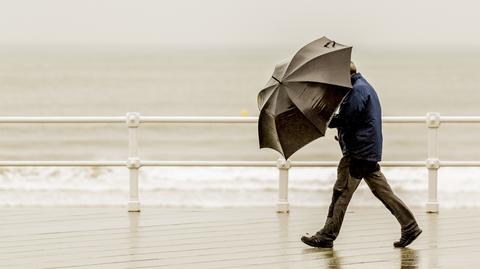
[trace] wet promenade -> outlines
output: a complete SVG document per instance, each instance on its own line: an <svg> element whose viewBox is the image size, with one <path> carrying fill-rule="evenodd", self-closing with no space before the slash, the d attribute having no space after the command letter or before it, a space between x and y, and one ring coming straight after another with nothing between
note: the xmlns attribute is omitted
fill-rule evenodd
<svg viewBox="0 0 480 269"><path fill-rule="evenodd" d="M298 240L304 232L316 232L324 220L327 208L293 208L290 214L276 214L273 208L249 208L213 209L143 207L142 213L128 213L124 207L3 207L0 222L0 268L211 268L394 268L480 268L480 209L444 210L438 214L426 214L421 208L413 209L424 232L408 249L394 249L391 243L399 237L399 227L394 218L383 208L350 208L345 218L345 224L333 250L308 248Z"/></svg>

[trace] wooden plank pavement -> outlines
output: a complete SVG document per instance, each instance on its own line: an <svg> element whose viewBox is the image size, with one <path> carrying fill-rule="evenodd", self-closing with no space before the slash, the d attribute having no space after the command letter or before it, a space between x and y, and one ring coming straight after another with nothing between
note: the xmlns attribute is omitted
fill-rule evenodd
<svg viewBox="0 0 480 269"><path fill-rule="evenodd" d="M325 218L326 208L293 208L290 214L277 214L273 208L244 208L216 209L144 207L141 213L129 213L122 207L3 207L0 223L0 268L227 268L480 268L480 209L443 210L438 214L426 214L419 208L414 210L424 232L408 249L394 249L391 243L399 237L399 226L393 216L388 213L385 208L351 208L347 213L342 231L333 250L309 248L298 240L304 232L313 233L319 229Z"/></svg>

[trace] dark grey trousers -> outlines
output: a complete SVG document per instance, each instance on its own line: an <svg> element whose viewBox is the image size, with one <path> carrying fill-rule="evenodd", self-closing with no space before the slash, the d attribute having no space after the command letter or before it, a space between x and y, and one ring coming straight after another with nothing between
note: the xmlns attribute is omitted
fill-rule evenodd
<svg viewBox="0 0 480 269"><path fill-rule="evenodd" d="M323 229L318 232L321 237L326 240L335 240L339 234L346 210L351 199L361 180L352 177L349 172L350 162L350 157L343 157L340 161L337 172L337 178L333 190L332 200L330 205L326 222ZM415 229L418 225L412 213L407 207L393 192L382 172L379 170L368 175L363 178L373 193L396 218L400 224L403 232Z"/></svg>

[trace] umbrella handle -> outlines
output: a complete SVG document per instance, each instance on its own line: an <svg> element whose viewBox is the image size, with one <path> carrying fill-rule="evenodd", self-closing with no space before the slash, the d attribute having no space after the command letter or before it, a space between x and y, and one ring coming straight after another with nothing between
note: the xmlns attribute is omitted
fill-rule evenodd
<svg viewBox="0 0 480 269"><path fill-rule="evenodd" d="M335 41L331 41L327 42L324 46L324 47L329 48L329 45L332 44L331 48L332 46L332 48L335 47L336 43Z"/></svg>

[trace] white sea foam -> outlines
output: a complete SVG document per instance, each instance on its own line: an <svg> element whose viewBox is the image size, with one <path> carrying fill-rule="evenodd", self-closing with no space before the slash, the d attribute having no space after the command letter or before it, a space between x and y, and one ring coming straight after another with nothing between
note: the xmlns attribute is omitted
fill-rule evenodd
<svg viewBox="0 0 480 269"><path fill-rule="evenodd" d="M270 206L275 204L277 198L278 180L278 171L274 168L204 168L167 167L163 168L141 168L140 195L142 203L151 205L176 206L226 207L233 206ZM11 168L1 170L0 183L0 205L124 205L128 199L128 172L122 168ZM289 198L292 205L315 206L328 205L336 175L336 168L292 168L290 172L289 189ZM439 173L439 198L442 206L455 207L479 206L480 169L474 168L463 169L442 168ZM410 205L420 206L425 203L427 195L427 176L426 169L418 168L382 168L395 192ZM361 184L354 197L354 204L359 205L380 205L371 193L365 183Z"/></svg>

